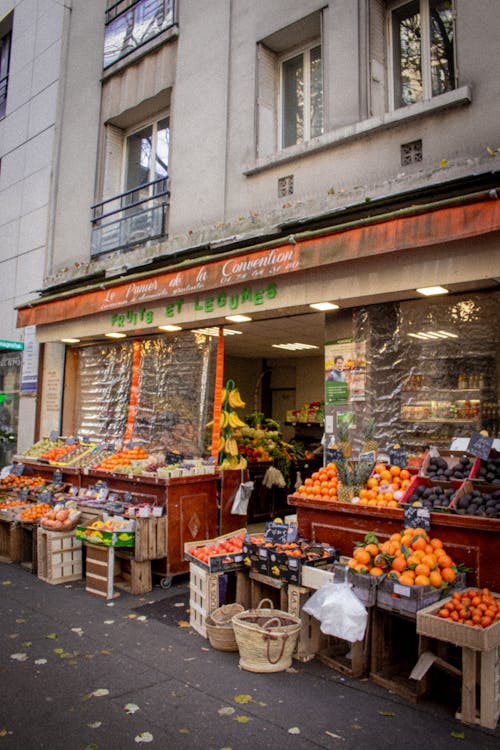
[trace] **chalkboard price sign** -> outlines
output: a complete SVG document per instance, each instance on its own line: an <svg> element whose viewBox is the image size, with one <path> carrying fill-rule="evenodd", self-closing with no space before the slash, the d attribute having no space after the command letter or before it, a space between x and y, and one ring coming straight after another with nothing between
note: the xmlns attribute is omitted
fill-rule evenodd
<svg viewBox="0 0 500 750"><path fill-rule="evenodd" d="M394 447L389 450L389 458L390 464L404 468L407 463L407 458L406 449L402 447Z"/></svg>
<svg viewBox="0 0 500 750"><path fill-rule="evenodd" d="M12 468L11 473L16 476L20 476L24 473L25 467L26 466L22 463L17 463L12 466Z"/></svg>
<svg viewBox="0 0 500 750"><path fill-rule="evenodd" d="M422 528L429 532L430 529L430 513L429 509L422 507L411 505L405 505L404 510L404 519L405 527L410 528Z"/></svg>
<svg viewBox="0 0 500 750"><path fill-rule="evenodd" d="M297 528L295 524L283 524L275 522L267 522L265 529L264 538L265 542L270 542L278 544L285 544L296 540L297 534Z"/></svg>
<svg viewBox="0 0 500 750"><path fill-rule="evenodd" d="M53 480L54 484L59 484L61 483L63 478L63 474L61 470L58 469L54 471L53 476Z"/></svg>
<svg viewBox="0 0 500 750"><path fill-rule="evenodd" d="M360 463L362 462L370 464L375 464L376 458L375 451L368 451L366 452L360 452L358 459Z"/></svg>
<svg viewBox="0 0 500 750"><path fill-rule="evenodd" d="M341 449L326 449L326 463L333 463L337 461L342 461L344 458L343 453Z"/></svg>
<svg viewBox="0 0 500 750"><path fill-rule="evenodd" d="M478 432L472 432L467 451L473 455L481 459L486 460L488 459L493 443L493 439Z"/></svg>

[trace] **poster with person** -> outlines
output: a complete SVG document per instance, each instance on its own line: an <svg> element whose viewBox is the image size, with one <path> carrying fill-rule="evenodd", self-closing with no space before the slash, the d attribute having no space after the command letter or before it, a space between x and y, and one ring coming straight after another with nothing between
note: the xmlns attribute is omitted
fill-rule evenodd
<svg viewBox="0 0 500 750"><path fill-rule="evenodd" d="M361 401L365 399L366 372L366 341L354 341L351 337L328 342L325 346L325 400L327 404L346 403L352 401Z"/></svg>

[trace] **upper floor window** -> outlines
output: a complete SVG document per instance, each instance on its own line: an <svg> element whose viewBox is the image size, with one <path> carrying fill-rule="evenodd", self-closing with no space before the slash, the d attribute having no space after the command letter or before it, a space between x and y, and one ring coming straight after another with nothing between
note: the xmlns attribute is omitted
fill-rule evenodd
<svg viewBox="0 0 500 750"><path fill-rule="evenodd" d="M281 144L283 148L306 142L319 135L323 132L323 82L321 44L316 44L286 58L281 63Z"/></svg>
<svg viewBox="0 0 500 750"><path fill-rule="evenodd" d="M7 97L9 74L12 33L12 13L0 23L0 117L4 116L6 112Z"/></svg>
<svg viewBox="0 0 500 750"><path fill-rule="evenodd" d="M108 67L158 35L174 24L174 0L119 0L110 4L106 12L106 20L104 48L104 68Z"/></svg>
<svg viewBox="0 0 500 750"><path fill-rule="evenodd" d="M125 180L124 189L126 193L135 188L167 178L168 174L169 132L169 118L165 118L150 124L131 134L126 138L125 169Z"/></svg>
<svg viewBox="0 0 500 750"><path fill-rule="evenodd" d="M390 3L389 22L392 69L392 99L394 109L432 98L455 88L454 14L452 0L414 0L410 2Z"/></svg>

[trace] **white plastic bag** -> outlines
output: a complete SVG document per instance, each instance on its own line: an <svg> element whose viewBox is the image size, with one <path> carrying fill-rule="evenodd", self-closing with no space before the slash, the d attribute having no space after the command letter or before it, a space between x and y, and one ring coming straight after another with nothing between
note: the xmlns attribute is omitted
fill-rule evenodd
<svg viewBox="0 0 500 750"><path fill-rule="evenodd" d="M231 510L231 514L242 515L246 515L247 513L248 503L254 487L254 481L248 481L241 483L236 493Z"/></svg>
<svg viewBox="0 0 500 750"><path fill-rule="evenodd" d="M320 621L320 628L323 633L354 642L362 640L365 633L368 613L364 606L353 592L351 586L346 583L331 583L323 586L312 595L303 606L303 610Z"/></svg>

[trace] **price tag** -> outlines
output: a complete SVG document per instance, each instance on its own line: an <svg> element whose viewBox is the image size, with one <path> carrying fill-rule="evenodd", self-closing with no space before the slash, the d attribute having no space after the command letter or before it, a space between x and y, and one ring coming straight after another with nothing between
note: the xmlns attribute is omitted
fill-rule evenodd
<svg viewBox="0 0 500 750"><path fill-rule="evenodd" d="M52 492L48 490L44 490L38 494L38 497L37 502L40 503L44 503L49 504L51 500L52 496Z"/></svg>
<svg viewBox="0 0 500 750"><path fill-rule="evenodd" d="M20 476L24 473L25 467L25 465L21 463L17 463L12 466L12 470L11 473L16 476Z"/></svg>
<svg viewBox="0 0 500 750"><path fill-rule="evenodd" d="M375 451L366 451L368 452L363 452L359 454L358 461L360 462L364 462L370 464L374 464L376 460L376 458Z"/></svg>
<svg viewBox="0 0 500 750"><path fill-rule="evenodd" d="M28 488L22 488L20 491L19 496L21 501L24 502L27 500L29 492Z"/></svg>
<svg viewBox="0 0 500 750"><path fill-rule="evenodd" d="M2 468L0 472L0 479L2 480L7 478L12 472L12 465L10 465Z"/></svg>
<svg viewBox="0 0 500 750"><path fill-rule="evenodd" d="M297 537L297 527L293 524L282 524L274 522L267 522L265 529L264 538L266 542L270 542L279 544L283 544L294 541Z"/></svg>
<svg viewBox="0 0 500 750"><path fill-rule="evenodd" d="M430 529L430 512L428 508L421 507L410 505L405 505L404 510L404 519L405 527L414 528L422 528L429 532Z"/></svg>
<svg viewBox="0 0 500 750"><path fill-rule="evenodd" d="M49 440L52 442L56 442L58 440L59 436L58 431L51 431L49 436Z"/></svg>
<svg viewBox="0 0 500 750"><path fill-rule="evenodd" d="M394 447L389 450L389 461L391 465L398 466L402 468L405 468L407 464L407 458L406 449L402 447L395 448Z"/></svg>
<svg viewBox="0 0 500 750"><path fill-rule="evenodd" d="M133 496L131 492L130 491L126 491L123 497L123 502L126 503L131 503L133 498Z"/></svg>
<svg viewBox="0 0 500 750"><path fill-rule="evenodd" d="M53 476L53 480L54 484L58 484L62 483L63 475L62 470L58 469L54 471Z"/></svg>
<svg viewBox="0 0 500 750"><path fill-rule="evenodd" d="M486 436L478 432L472 432L472 434L468 446L467 451L480 459L487 460L491 451L494 439Z"/></svg>
<svg viewBox="0 0 500 750"><path fill-rule="evenodd" d="M83 444L87 444L91 441L90 440L88 436L83 436L81 440L81 441Z"/></svg>

